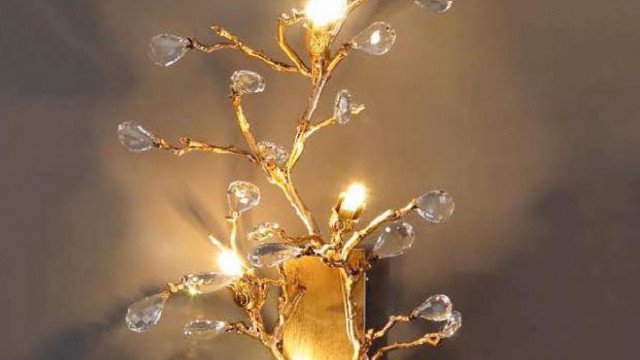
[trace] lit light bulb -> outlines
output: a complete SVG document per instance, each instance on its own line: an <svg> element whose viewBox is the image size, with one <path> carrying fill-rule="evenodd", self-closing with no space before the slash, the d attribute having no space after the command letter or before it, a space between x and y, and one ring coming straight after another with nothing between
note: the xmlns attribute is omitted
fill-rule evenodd
<svg viewBox="0 0 640 360"><path fill-rule="evenodd" d="M243 275L244 271L244 265L242 261L236 253L232 251L227 250L222 252L218 255L218 265L223 273L227 275L238 276Z"/></svg>
<svg viewBox="0 0 640 360"><path fill-rule="evenodd" d="M344 195L344 198L341 207L341 209L345 211L354 212L360 209L364 204L366 197L366 187L359 183L355 183L350 186Z"/></svg>
<svg viewBox="0 0 640 360"><path fill-rule="evenodd" d="M307 16L314 26L323 27L321 26L326 26L339 20L344 17L347 9L347 0L310 0L306 7L305 12Z"/></svg>
<svg viewBox="0 0 640 360"><path fill-rule="evenodd" d="M362 184L358 183L353 183L347 190L341 194L341 199L337 210L340 218L345 219L355 220L359 217L360 213L365 206L365 202L367 193L366 187Z"/></svg>

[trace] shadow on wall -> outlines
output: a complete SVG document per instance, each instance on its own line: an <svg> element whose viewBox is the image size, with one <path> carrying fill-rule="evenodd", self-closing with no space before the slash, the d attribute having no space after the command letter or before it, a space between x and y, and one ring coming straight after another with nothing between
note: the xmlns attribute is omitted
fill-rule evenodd
<svg viewBox="0 0 640 360"><path fill-rule="evenodd" d="M129 301L123 301L115 306L108 312L103 321L82 324L65 329L45 340L35 349L31 360L82 360L91 359L91 355L95 353L98 344L109 337L113 333L121 329L123 325L123 315L130 303ZM125 349L110 349L113 359L125 360L136 359L135 355L129 354ZM150 291L144 291L150 295L155 292Z"/></svg>
<svg viewBox="0 0 640 360"><path fill-rule="evenodd" d="M640 171L629 171L594 178L585 175L580 182L559 185L554 189L540 195L538 202L531 207L531 218L536 224L534 234L520 234L530 239L531 243L495 272L480 276L461 277L443 285L463 314L464 325L454 342L445 342L439 350L414 349L397 355L394 359L422 359L427 352L430 359L464 360L517 359L526 360L549 359L596 359L600 358L635 359L638 353L630 345L635 339L635 324L628 315L634 313L640 291L637 285L637 255L640 250L636 235L640 233ZM424 330L424 324L413 324L411 331L400 334L404 339L411 339ZM418 290L404 289L409 299L419 299L425 295Z"/></svg>

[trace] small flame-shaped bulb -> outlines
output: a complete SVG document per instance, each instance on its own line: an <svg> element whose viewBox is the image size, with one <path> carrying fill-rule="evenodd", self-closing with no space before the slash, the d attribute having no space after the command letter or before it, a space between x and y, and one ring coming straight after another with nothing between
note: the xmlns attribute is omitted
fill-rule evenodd
<svg viewBox="0 0 640 360"><path fill-rule="evenodd" d="M341 218L348 219L357 219L361 211L364 209L367 192L366 187L360 183L353 183L347 190L347 191L341 194L341 199L338 208L338 214Z"/></svg>

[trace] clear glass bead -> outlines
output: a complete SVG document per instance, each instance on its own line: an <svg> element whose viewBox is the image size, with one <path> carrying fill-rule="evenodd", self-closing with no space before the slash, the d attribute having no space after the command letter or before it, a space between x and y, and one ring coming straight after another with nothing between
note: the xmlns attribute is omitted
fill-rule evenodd
<svg viewBox="0 0 640 360"><path fill-rule="evenodd" d="M402 222L395 222L385 228L379 236L375 245L373 251L379 258L388 258L401 255L412 246L415 239L414 231L412 225Z"/></svg>
<svg viewBox="0 0 640 360"><path fill-rule="evenodd" d="M149 330L157 324L161 318L164 307L168 297L164 294L157 294L141 300L133 304L129 307L125 318L128 328L132 331L141 333Z"/></svg>
<svg viewBox="0 0 640 360"><path fill-rule="evenodd" d="M259 188L255 185L249 182L243 181L236 181L231 183L228 189L227 194L228 202L231 210L239 213L244 212L258 205L261 197Z"/></svg>
<svg viewBox="0 0 640 360"><path fill-rule="evenodd" d="M454 1L452 0L414 0L415 3L420 6L437 13L443 13L451 9L453 5Z"/></svg>
<svg viewBox="0 0 640 360"><path fill-rule="evenodd" d="M205 292L211 292L219 290L230 285L240 277L236 276L217 273L215 272L205 272L201 273L184 275L183 279L183 283L190 291Z"/></svg>
<svg viewBox="0 0 640 360"><path fill-rule="evenodd" d="M443 328L440 332L440 337L444 338L448 338L453 337L462 326L462 317L461 313L457 311L453 311L447 320Z"/></svg>
<svg viewBox="0 0 640 360"><path fill-rule="evenodd" d="M198 319L190 322L186 324L183 331L184 335L189 336L203 336L210 337L226 332L230 328L228 323L223 321Z"/></svg>
<svg viewBox="0 0 640 360"><path fill-rule="evenodd" d="M451 301L448 296L444 295L434 295L429 298L422 304L417 308L414 311L412 315L415 317L420 317L426 320L435 321L446 321L452 315L453 305Z"/></svg>
<svg viewBox="0 0 640 360"><path fill-rule="evenodd" d="M451 195L444 191L440 190L435 190L421 196L417 200L417 205L418 207L417 212L426 220L437 224L441 224L447 221L453 213L455 209L455 204Z"/></svg>
<svg viewBox="0 0 640 360"><path fill-rule="evenodd" d="M393 46L396 39L396 32L391 25L385 22L375 22L366 29L364 30L351 41L354 48L365 52L372 55L385 55Z"/></svg>
<svg viewBox="0 0 640 360"><path fill-rule="evenodd" d="M135 153L139 153L150 150L154 147L154 135L148 131L135 121L130 121L119 124L117 131L120 142L128 151Z"/></svg>
<svg viewBox="0 0 640 360"><path fill-rule="evenodd" d="M254 228L247 236L247 240L254 242L263 242L272 238L275 236L280 228L280 225L277 223L270 222L266 222L259 225Z"/></svg>
<svg viewBox="0 0 640 360"><path fill-rule="evenodd" d="M352 108L353 107L351 93L347 90L342 90L337 94L336 98L334 110L334 116L339 124L346 124L350 121Z"/></svg>
<svg viewBox="0 0 640 360"><path fill-rule="evenodd" d="M174 64L182 58L187 53L191 46L191 40L170 34L159 34L152 38L149 45L149 56L152 61L159 66L168 67Z"/></svg>
<svg viewBox="0 0 640 360"><path fill-rule="evenodd" d="M288 159L289 154L284 147L278 145L268 141L263 141L258 144L258 148L261 154L266 161L272 162L281 167L285 165Z"/></svg>
<svg viewBox="0 0 640 360"><path fill-rule="evenodd" d="M234 91L240 94L253 94L262 92L265 90L266 84L264 78L259 74L255 72L247 70L242 70L234 72L231 78L232 83L232 87Z"/></svg>
<svg viewBox="0 0 640 360"><path fill-rule="evenodd" d="M251 251L248 257L249 262L256 267L273 267L281 264L293 258L300 256L302 252L300 248L290 245L278 243L266 243L258 246Z"/></svg>

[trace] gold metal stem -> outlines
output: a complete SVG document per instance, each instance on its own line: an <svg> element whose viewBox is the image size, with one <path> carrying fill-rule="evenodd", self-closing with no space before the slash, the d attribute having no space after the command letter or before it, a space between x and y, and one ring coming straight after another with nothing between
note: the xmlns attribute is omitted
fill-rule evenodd
<svg viewBox="0 0 640 360"><path fill-rule="evenodd" d="M371 358L371 360L379 360L388 353L395 350L405 349L409 349L415 347L426 345L433 347L435 347L440 343L441 339L438 333L429 333L418 339L414 341L410 342L401 342L403 343L396 342L387 346L380 348Z"/></svg>
<svg viewBox="0 0 640 360"><path fill-rule="evenodd" d="M182 146L174 146L166 140L160 137L154 136L154 145L159 149L166 150L179 157L194 152L205 152L219 154L227 154L240 155L245 157L250 161L256 163L257 159L249 151L240 149L233 146L222 147L206 143L206 142L185 137L179 139Z"/></svg>
<svg viewBox="0 0 640 360"><path fill-rule="evenodd" d="M239 254L241 253L238 244L238 227L239 213L234 211L227 217L227 221L229 225L229 235L231 248L234 253Z"/></svg>
<svg viewBox="0 0 640 360"><path fill-rule="evenodd" d="M228 45L228 43L223 44L219 44L209 47L199 44L201 45L197 47L194 45L199 43L193 39L191 39L195 49L210 53L211 52L222 49L229 49L229 48L238 50L251 57L257 58L277 71L288 73L300 73L297 67L273 59L261 51L252 48L246 45L236 36L229 31L217 25L210 26L212 31L221 37L227 39L233 46Z"/></svg>
<svg viewBox="0 0 640 360"><path fill-rule="evenodd" d="M368 236L377 230L383 225L389 222L397 220L407 215L408 213L417 208L416 200L414 199L403 208L396 210L388 210L377 217L363 229L354 233L345 244L341 253L341 258L345 260L349 257L350 253Z"/></svg>
<svg viewBox="0 0 640 360"><path fill-rule="evenodd" d="M312 75L310 70L299 56L288 43L286 39L286 28L299 22L305 18L302 14L295 12L292 17L285 14L281 15L278 22L277 36L278 44L285 54L295 65L299 73L308 77Z"/></svg>
<svg viewBox="0 0 640 360"><path fill-rule="evenodd" d="M344 308L346 320L346 331L352 346L352 360L359 360L363 354L363 341L358 330L360 325L357 318L357 312L354 294L354 287L362 280L362 276L353 276L345 269L341 267L340 272L342 283L342 287Z"/></svg>

